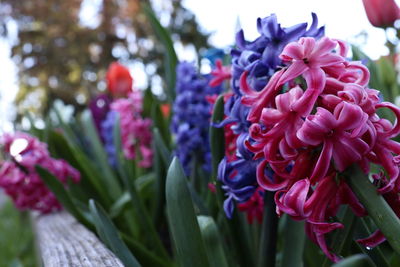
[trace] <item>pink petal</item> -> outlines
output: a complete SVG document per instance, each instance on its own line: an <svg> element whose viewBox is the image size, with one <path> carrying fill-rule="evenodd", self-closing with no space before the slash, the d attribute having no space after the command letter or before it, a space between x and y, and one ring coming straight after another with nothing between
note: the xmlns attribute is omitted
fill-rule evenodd
<svg viewBox="0 0 400 267"><path fill-rule="evenodd" d="M310 185L310 183L308 179L298 180L295 184L293 184L289 191L285 194L284 201L285 206L292 207L296 212L296 213L302 217L305 217L309 215L305 214L304 209L304 205L307 198L308 193Z"/></svg>
<svg viewBox="0 0 400 267"><path fill-rule="evenodd" d="M307 65L301 60L297 60L299 61L294 61L284 72L282 76L280 78L278 84L278 86L282 85L291 80L292 80L302 74L309 69L308 65Z"/></svg>
<svg viewBox="0 0 400 267"><path fill-rule="evenodd" d="M262 111L261 117L260 120L263 124L268 125L273 125L279 122L284 118L284 114L282 114L282 112L276 109L270 108L264 108Z"/></svg>
<svg viewBox="0 0 400 267"><path fill-rule="evenodd" d="M280 56L281 59L285 61L291 61L294 59L298 60L302 60L304 55L303 46L297 42L293 42L286 45L286 46L283 50Z"/></svg>
<svg viewBox="0 0 400 267"><path fill-rule="evenodd" d="M315 183L315 182L320 180L321 179L326 175L328 170L330 166L330 162L332 155L333 149L333 145L331 141L325 141L322 150L315 167L310 178L311 183Z"/></svg>
<svg viewBox="0 0 400 267"><path fill-rule="evenodd" d="M278 183L274 181L272 181L270 177L267 177L264 173L265 168L268 162L266 161L262 161L257 167L257 181L260 186L264 189L270 191L275 191L280 190L286 187L288 183L288 180L283 180L282 182Z"/></svg>
<svg viewBox="0 0 400 267"><path fill-rule="evenodd" d="M370 73L367 67L360 62L350 62L348 66L347 65L347 69L353 69L358 71L359 75L358 79L353 83L355 83L360 85L363 87L364 87L368 84L370 77Z"/></svg>
<svg viewBox="0 0 400 267"><path fill-rule="evenodd" d="M317 68L318 69L309 69L303 76L305 77L308 87L305 92L299 100L292 104L292 109L297 112L303 116L308 116L311 111L314 107L315 103L317 99L321 93L325 85L325 74L321 69Z"/></svg>
<svg viewBox="0 0 400 267"><path fill-rule="evenodd" d="M337 43L327 37L322 37L317 43L315 48L310 56L311 56L313 60L318 58L318 60L321 56L326 54L333 50L337 45Z"/></svg>
<svg viewBox="0 0 400 267"><path fill-rule="evenodd" d="M304 37L299 40L299 41L303 46L304 53L303 57L310 59L310 56L316 45L315 39L311 37Z"/></svg>
<svg viewBox="0 0 400 267"><path fill-rule="evenodd" d="M376 231L368 237L363 239L361 239L355 240L359 243L366 247L373 248L387 240L380 230L378 230Z"/></svg>
<svg viewBox="0 0 400 267"><path fill-rule="evenodd" d="M334 223L318 222L311 220L307 220L307 222L312 224L313 226L313 230L314 230L316 234L326 234L336 229L340 228L344 228L343 224L339 223Z"/></svg>
<svg viewBox="0 0 400 267"><path fill-rule="evenodd" d="M400 110L398 107L391 103L387 102L383 102L376 105L376 108L381 108L385 107L390 109L394 114L396 118L396 122L394 127L388 132L384 133L384 135L390 138L397 136L400 132Z"/></svg>
<svg viewBox="0 0 400 267"><path fill-rule="evenodd" d="M360 126L361 124L361 126L365 125L366 122L368 118L368 115L362 111L362 110L358 105L347 103L349 102L343 102L337 106L334 111L334 115L337 119L338 123L337 128L345 131L348 130L352 130Z"/></svg>
<svg viewBox="0 0 400 267"><path fill-rule="evenodd" d="M281 77L284 72L282 71L277 72L273 75L268 83L262 91L255 93L251 90L247 92L250 93L254 96L247 97L246 95L242 97L242 104L252 107L248 115L247 119L252 122L258 122L260 116L263 108L267 107L267 104L271 102L276 93L277 87L277 83ZM247 87L247 83L244 76L242 74L241 81L241 85L243 82L242 91L244 85L247 89L243 91L246 93L248 88Z"/></svg>

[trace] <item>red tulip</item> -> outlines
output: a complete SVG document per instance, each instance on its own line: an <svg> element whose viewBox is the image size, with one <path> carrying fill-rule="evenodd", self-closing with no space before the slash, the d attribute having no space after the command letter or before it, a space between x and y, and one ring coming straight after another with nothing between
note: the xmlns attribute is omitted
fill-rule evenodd
<svg viewBox="0 0 400 267"><path fill-rule="evenodd" d="M363 2L366 12L368 18L371 24L376 27L384 27L382 28L393 26L395 21L399 18L400 13L397 5L394 0L363 0Z"/></svg>
<svg viewBox="0 0 400 267"><path fill-rule="evenodd" d="M108 89L111 94L115 97L125 97L129 94L128 93L132 91L133 78L131 76L128 69L122 65L117 62L113 62L110 66L107 72L106 77Z"/></svg>
<svg viewBox="0 0 400 267"><path fill-rule="evenodd" d="M170 104L166 103L162 104L161 103L160 109L161 107L161 111L164 117L164 118L168 118L170 116L170 112L171 108Z"/></svg>

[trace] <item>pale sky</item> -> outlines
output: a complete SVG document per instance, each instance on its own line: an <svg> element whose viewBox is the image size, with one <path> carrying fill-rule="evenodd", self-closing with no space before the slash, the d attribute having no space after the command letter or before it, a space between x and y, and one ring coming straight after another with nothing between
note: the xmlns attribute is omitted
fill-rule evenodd
<svg viewBox="0 0 400 267"><path fill-rule="evenodd" d="M315 12L319 19L319 25L326 25L326 36L360 44L366 41L362 48L371 57L375 59L388 52L384 46L385 34L383 30L371 26L368 21L361 0L253 0L185 0L184 5L195 13L200 24L207 32L212 32L211 43L219 48L227 47L233 44L238 22L245 32L245 37L251 41L257 36L256 19L275 13L282 26L291 26L298 23L311 22L311 12ZM0 60L1 64L0 73L0 132L7 132L12 130L12 126L9 120L13 113L12 102L17 91L16 78L16 68L10 59L9 45L4 40L0 40ZM369 38L365 40L361 37L356 39L355 36L364 31L368 33ZM178 56L181 60L190 59L190 55L181 52ZM100 0L85 0L92 3L96 3ZM395 1L400 5L400 0ZM135 77L136 81L141 78Z"/></svg>
<svg viewBox="0 0 400 267"><path fill-rule="evenodd" d="M184 0L185 5L194 12L203 27L207 30L215 33L211 39L214 45L225 46L232 44L236 26L238 19L245 32L245 37L249 39L253 39L257 36L256 21L257 17L265 17L273 13L277 14L278 21L283 26L291 26L298 23L307 22L311 22L311 12L316 13L319 19L319 25L326 25L326 35L332 38L338 38L347 41L355 41L355 36L363 31L367 32L370 37L367 44L364 46L364 50L370 57L377 58L388 51L384 48L385 34L383 30L371 26L367 18L362 4L362 0L262 0L200 0ZM400 0L396 2L400 5Z"/></svg>

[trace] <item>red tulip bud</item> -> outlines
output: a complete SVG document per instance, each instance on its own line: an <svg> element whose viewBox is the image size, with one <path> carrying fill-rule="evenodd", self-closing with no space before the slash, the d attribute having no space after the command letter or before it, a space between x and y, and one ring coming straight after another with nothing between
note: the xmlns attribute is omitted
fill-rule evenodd
<svg viewBox="0 0 400 267"><path fill-rule="evenodd" d="M380 27L384 28L393 26L395 21L399 18L400 13L399 12L399 8L394 0L363 0L363 2L366 12L368 18L371 24L376 27Z"/></svg>
<svg viewBox="0 0 400 267"><path fill-rule="evenodd" d="M117 62L113 62L110 66L107 72L106 77L108 89L111 94L115 97L125 97L129 94L128 93L132 91L133 79L130 74L128 69L122 65Z"/></svg>

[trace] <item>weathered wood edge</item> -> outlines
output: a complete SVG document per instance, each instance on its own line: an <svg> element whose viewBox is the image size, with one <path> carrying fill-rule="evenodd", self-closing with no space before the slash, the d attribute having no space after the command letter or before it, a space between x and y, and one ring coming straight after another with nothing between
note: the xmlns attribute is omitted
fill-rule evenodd
<svg viewBox="0 0 400 267"><path fill-rule="evenodd" d="M109 250L101 242L96 236L82 225L77 222L71 215L64 211L46 215L32 214L33 225L40 251L40 253L44 267L61 267L65 266L72 267L105 267L124 266L118 258Z"/></svg>

